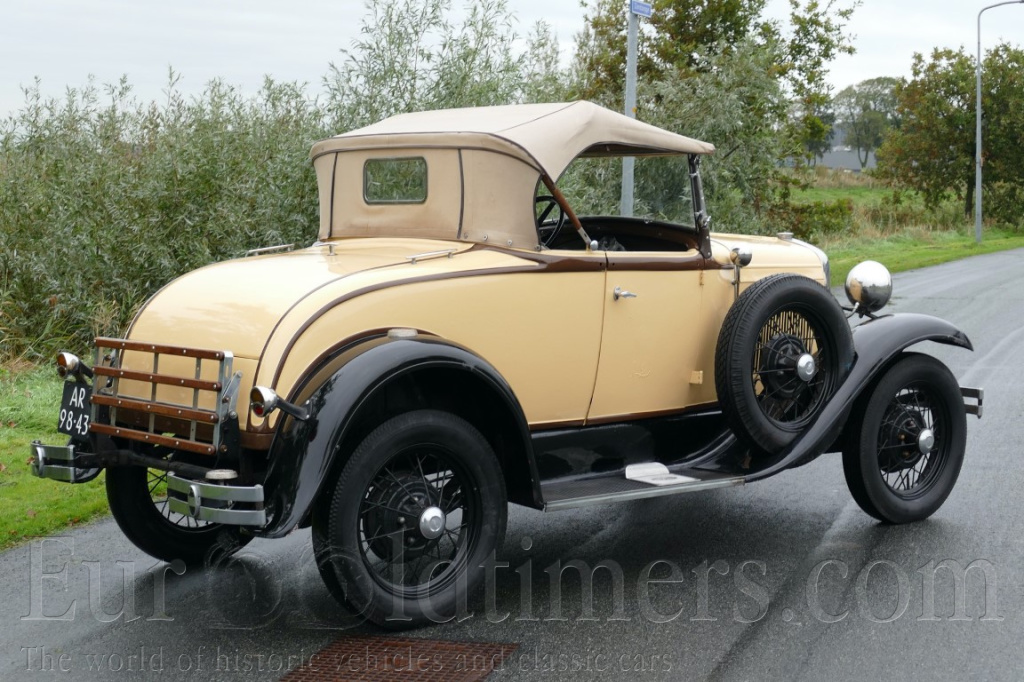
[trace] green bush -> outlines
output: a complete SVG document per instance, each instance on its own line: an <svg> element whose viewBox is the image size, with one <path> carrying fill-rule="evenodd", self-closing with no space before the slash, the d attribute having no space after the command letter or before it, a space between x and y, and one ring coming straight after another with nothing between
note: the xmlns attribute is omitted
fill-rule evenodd
<svg viewBox="0 0 1024 682"><path fill-rule="evenodd" d="M985 199L984 214L987 219L1015 230L1019 230L1024 227L1024 187L1011 183L1001 182L994 183Z"/></svg>
<svg viewBox="0 0 1024 682"><path fill-rule="evenodd" d="M848 232L853 228L854 205L851 199L839 199L832 202L817 201L804 204L797 204L787 201L781 201L774 204L769 208L769 220L777 229L791 232L798 238L812 241Z"/></svg>
<svg viewBox="0 0 1024 682"><path fill-rule="evenodd" d="M134 100L126 82L100 90L92 83L80 90L69 90L63 99L43 99L37 86L27 91L25 107L0 126L0 356L40 357L64 345L81 351L93 335L122 332L133 311L154 291L175 276L210 262L240 255L248 248L291 242L308 243L315 237L318 223L315 181L307 156L311 144L326 134L319 112L300 86L267 81L258 95L246 97L219 81L211 82L201 95L187 101L174 89L173 75L163 107Z"/></svg>

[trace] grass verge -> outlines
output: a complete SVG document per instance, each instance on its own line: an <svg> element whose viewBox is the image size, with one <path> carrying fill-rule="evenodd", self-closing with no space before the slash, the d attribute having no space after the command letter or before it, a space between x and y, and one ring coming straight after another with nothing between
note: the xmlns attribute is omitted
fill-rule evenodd
<svg viewBox="0 0 1024 682"><path fill-rule="evenodd" d="M29 447L32 441L37 439L50 444L65 443L67 439L56 431L57 414L61 399L62 383L51 367L0 367L0 551L33 537L49 535L106 514L107 508L102 475L91 483L72 485L38 478L32 475L28 464L30 460Z"/></svg>
<svg viewBox="0 0 1024 682"><path fill-rule="evenodd" d="M883 264L892 272L900 272L957 260L971 256L1024 247L1024 233L997 231L985 231L981 245L974 242L974 235L965 231L931 231L924 229L908 229L895 234L873 237L844 237L825 240L819 245L829 255L832 269L832 283L837 284L844 282L851 268L863 260L874 260Z"/></svg>

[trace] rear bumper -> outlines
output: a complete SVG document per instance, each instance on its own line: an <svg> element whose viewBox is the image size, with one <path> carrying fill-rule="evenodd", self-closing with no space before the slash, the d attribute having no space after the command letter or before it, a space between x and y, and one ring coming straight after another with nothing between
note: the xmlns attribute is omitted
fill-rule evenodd
<svg viewBox="0 0 1024 682"><path fill-rule="evenodd" d="M983 415L983 405L984 391L982 388L960 387L961 394L964 399L965 410L968 414L972 414L976 416L980 419ZM977 402L972 403L968 401L972 399Z"/></svg>
<svg viewBox="0 0 1024 682"><path fill-rule="evenodd" d="M184 477L169 471L167 476L168 504L171 511L194 519L213 523L261 528L267 525L267 516L264 507L264 487L258 484L249 486L227 485ZM96 478L104 466L117 464L112 452L106 457L77 451L74 443L63 446L45 445L36 440L31 445L32 455L31 470L35 476L67 483L85 483ZM204 470L193 467L201 476ZM146 466L146 464L131 463L135 466Z"/></svg>
<svg viewBox="0 0 1024 682"><path fill-rule="evenodd" d="M70 483L83 483L93 480L98 474L101 469L82 464L80 453L76 452L74 444L63 446L45 445L38 441L34 441L31 445L32 456L31 465L31 470L33 474L39 477Z"/></svg>
<svg viewBox="0 0 1024 682"><path fill-rule="evenodd" d="M267 523L266 512L263 507L264 499L264 490L262 485L244 486L228 485L192 480L169 473L167 477L168 503L170 511L202 521L230 525L262 527Z"/></svg>

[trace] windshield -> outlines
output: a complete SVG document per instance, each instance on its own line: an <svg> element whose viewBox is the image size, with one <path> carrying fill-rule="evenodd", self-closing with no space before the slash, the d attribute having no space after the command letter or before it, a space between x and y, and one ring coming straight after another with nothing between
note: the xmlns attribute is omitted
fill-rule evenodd
<svg viewBox="0 0 1024 682"><path fill-rule="evenodd" d="M686 227L695 227L688 159L685 155L658 157L639 157L635 158L634 183L634 213L635 217L673 223ZM575 212L581 216L619 216L623 163L621 157L581 158L573 161L558 181L558 186Z"/></svg>

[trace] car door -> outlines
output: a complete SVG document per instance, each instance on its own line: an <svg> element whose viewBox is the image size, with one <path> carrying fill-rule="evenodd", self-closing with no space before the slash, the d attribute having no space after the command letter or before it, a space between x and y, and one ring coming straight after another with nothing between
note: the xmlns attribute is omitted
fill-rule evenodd
<svg viewBox="0 0 1024 682"><path fill-rule="evenodd" d="M654 252L608 252L608 267L605 284L602 339L594 392L587 423L598 423L655 416L675 412L701 402L707 394L703 384L713 384L713 378L704 368L704 354L697 339L701 338L701 312L705 260L696 249L676 253Z"/></svg>

